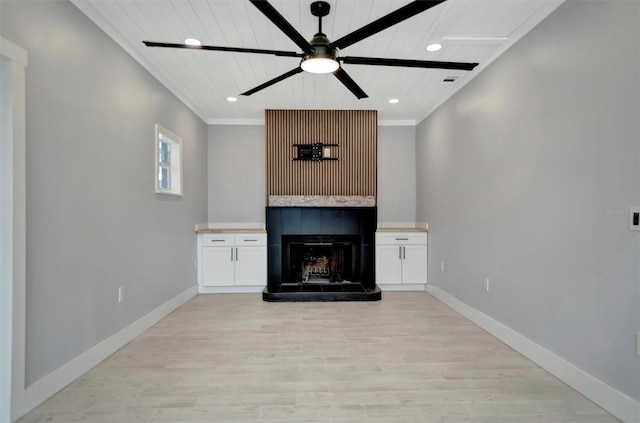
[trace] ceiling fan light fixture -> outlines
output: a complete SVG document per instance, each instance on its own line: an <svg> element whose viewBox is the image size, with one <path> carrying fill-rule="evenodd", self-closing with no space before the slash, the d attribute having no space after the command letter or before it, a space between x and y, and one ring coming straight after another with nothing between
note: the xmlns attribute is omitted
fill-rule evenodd
<svg viewBox="0 0 640 423"><path fill-rule="evenodd" d="M313 56L307 56L302 60L301 64L301 68L305 71L310 73L319 74L325 74L334 72L340 67L338 61L333 57L329 55L317 55Z"/></svg>
<svg viewBox="0 0 640 423"><path fill-rule="evenodd" d="M201 41L197 39L191 38L189 38L185 40L184 43L189 46L199 46L201 45Z"/></svg>

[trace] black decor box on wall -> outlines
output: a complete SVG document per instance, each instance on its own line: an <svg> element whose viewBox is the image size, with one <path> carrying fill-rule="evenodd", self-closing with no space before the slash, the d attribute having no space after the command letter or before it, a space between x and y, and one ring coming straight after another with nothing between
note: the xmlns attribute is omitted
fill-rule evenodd
<svg viewBox="0 0 640 423"><path fill-rule="evenodd" d="M268 241L268 274L267 287L264 292L263 298L268 301L325 301L348 300L377 300L381 299L380 290L376 287L374 270L375 266L374 259L375 233L377 221L377 207L266 207L266 226ZM359 256L354 259L358 266L356 270L360 280L353 283L306 284L299 281L283 280L283 262L288 262L288 258L282 256L286 249L283 245L283 236L288 237L294 235L298 238L308 236L312 240L317 240L319 236L342 238L346 236L359 240Z"/></svg>

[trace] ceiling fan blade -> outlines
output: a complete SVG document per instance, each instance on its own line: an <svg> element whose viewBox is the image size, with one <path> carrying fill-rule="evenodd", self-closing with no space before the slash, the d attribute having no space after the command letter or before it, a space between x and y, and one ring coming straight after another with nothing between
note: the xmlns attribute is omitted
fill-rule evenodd
<svg viewBox="0 0 640 423"><path fill-rule="evenodd" d="M290 52L286 51L262 49L245 48L227 47L203 45L197 46L175 43L166 43L160 42L142 41L146 46L151 47L177 48L201 50L223 51L228 52L254 53L261 54L268 54L277 56L296 57L304 57L303 53Z"/></svg>
<svg viewBox="0 0 640 423"><path fill-rule="evenodd" d="M337 40L330 43L329 47L343 49L353 44L379 32L420 13L445 1L446 0L416 0L376 20L352 32Z"/></svg>
<svg viewBox="0 0 640 423"><path fill-rule="evenodd" d="M368 96L358 85L347 73L345 70L340 67L333 73L340 82L344 85L359 99L368 98Z"/></svg>
<svg viewBox="0 0 640 423"><path fill-rule="evenodd" d="M311 44L286 20L267 0L250 0L252 4L256 7L297 45L306 53L310 53L312 48Z"/></svg>
<svg viewBox="0 0 640 423"><path fill-rule="evenodd" d="M347 64L374 65L383 66L408 67L443 69L447 69L471 71L479 64L477 63L454 62L434 61L411 60L401 59L377 58L367 57L346 56L348 57L341 57L338 59Z"/></svg>
<svg viewBox="0 0 640 423"><path fill-rule="evenodd" d="M249 96L257 92L274 84L304 71L301 69L303 68L297 67L275 78L260 85L241 94L241 95L245 96Z"/></svg>

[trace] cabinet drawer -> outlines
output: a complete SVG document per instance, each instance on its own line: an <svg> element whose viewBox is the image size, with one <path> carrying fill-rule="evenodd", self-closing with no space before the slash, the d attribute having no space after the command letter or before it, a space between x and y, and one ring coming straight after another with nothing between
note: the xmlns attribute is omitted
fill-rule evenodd
<svg viewBox="0 0 640 423"><path fill-rule="evenodd" d="M427 232L386 232L384 233L376 233L376 244L395 245L420 245L427 244Z"/></svg>
<svg viewBox="0 0 640 423"><path fill-rule="evenodd" d="M234 234L203 234L203 247L224 246L234 246Z"/></svg>
<svg viewBox="0 0 640 423"><path fill-rule="evenodd" d="M235 236L235 242L237 246L263 246L267 245L266 234L262 233L257 233L255 234L241 234L243 235L237 234Z"/></svg>

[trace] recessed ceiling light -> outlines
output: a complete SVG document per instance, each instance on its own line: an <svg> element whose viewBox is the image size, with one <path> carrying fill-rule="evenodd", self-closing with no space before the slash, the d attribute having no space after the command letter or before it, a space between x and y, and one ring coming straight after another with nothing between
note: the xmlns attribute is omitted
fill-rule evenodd
<svg viewBox="0 0 640 423"><path fill-rule="evenodd" d="M229 102L236 102L238 99L235 97L229 96L231 97L227 97L226 100Z"/></svg>
<svg viewBox="0 0 640 423"><path fill-rule="evenodd" d="M426 48L426 50L430 52L434 52L440 50L442 47L442 45L437 43L435 43L428 45Z"/></svg>
<svg viewBox="0 0 640 423"><path fill-rule="evenodd" d="M199 46L201 45L201 41L193 38L189 38L184 41L186 45L193 46Z"/></svg>
<svg viewBox="0 0 640 423"><path fill-rule="evenodd" d="M390 99L388 102L391 104L395 104L399 103L399 99Z"/></svg>

